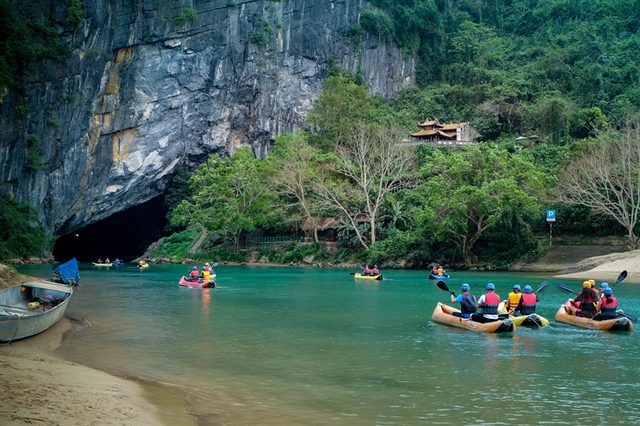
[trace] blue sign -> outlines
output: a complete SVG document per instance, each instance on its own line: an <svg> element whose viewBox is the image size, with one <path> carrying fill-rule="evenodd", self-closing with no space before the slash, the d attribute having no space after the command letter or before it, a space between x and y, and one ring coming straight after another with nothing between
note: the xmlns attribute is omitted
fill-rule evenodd
<svg viewBox="0 0 640 426"><path fill-rule="evenodd" d="M546 221L549 222L555 222L556 220L556 211L554 210L547 210L546 213Z"/></svg>

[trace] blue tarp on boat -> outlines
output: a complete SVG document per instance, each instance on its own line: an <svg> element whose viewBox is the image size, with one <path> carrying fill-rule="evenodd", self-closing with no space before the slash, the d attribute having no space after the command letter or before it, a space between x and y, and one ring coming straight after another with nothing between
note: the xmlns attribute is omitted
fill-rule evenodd
<svg viewBox="0 0 640 426"><path fill-rule="evenodd" d="M72 258L72 259L65 263L58 266L55 270L55 274L59 276L62 281L68 284L78 284L80 280L80 277L78 269L78 264L76 258Z"/></svg>

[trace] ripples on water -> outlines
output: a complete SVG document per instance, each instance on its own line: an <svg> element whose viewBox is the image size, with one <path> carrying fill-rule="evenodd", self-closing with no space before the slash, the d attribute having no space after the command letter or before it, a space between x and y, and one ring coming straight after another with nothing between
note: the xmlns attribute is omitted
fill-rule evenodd
<svg viewBox="0 0 640 426"><path fill-rule="evenodd" d="M154 265L142 273L130 266L106 270L82 269L82 287L74 296L67 314L88 319L94 326L81 332L60 350L66 357L113 372L165 383L184 392L187 407L198 416L201 424L347 424L351 425L474 424L500 425L547 424L639 424L638 346L636 334L594 332L556 323L552 316L568 296L552 287L540 294L539 312L551 321L550 327L536 329L520 327L514 335L487 335L433 324L429 318L437 301L448 303L448 295L427 279L427 271L383 271L391 280L379 282L357 282L345 270L280 268L218 267L218 289L179 289L177 281L188 269L177 265ZM472 292L479 296L486 282L493 282L504 299L514 282L536 288L545 277L538 275L470 273L453 273L448 285L456 291L463 281L472 284ZM626 281L615 288L623 309L640 317L640 287ZM41 266L26 266L20 272L49 277L49 271ZM579 288L579 281L562 283Z"/></svg>

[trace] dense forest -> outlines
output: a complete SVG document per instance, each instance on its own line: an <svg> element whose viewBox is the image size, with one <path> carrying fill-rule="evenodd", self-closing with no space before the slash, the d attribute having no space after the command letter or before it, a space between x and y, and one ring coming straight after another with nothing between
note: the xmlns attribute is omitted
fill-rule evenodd
<svg viewBox="0 0 640 426"><path fill-rule="evenodd" d="M640 138L637 133L640 88L640 2L631 0L583 1L549 0L372 0L373 8L362 11L359 23L348 30L353 43L360 43L364 34L401 46L406 55L418 57L417 86L403 90L391 101L372 96L359 73L347 73L329 62L324 90L308 116L306 130L278 136L267 159L253 159L250 149L241 149L231 158L212 158L188 179L181 173L169 191L172 231L176 232L155 255L180 258L205 229L210 237L202 248L220 259L243 260L239 252L247 235L290 235L299 233L304 222L306 235L319 242L320 218L337 218L338 251L328 252L324 244L294 244L286 250L264 250L272 262L297 262L309 254L322 261L339 263L354 258L363 262L415 266L438 262L470 266L480 264L503 267L519 258L539 251L539 242L549 234L544 210L557 210L556 235L584 237L615 235L626 237L630 247L638 248L637 228L640 186L636 173L640 165ZM422 121L434 119L444 122L468 122L481 135L477 144L457 149L398 146ZM12 50L0 50L0 72L13 75L27 69L32 57L10 57ZM4 46L17 32L27 40L45 40L23 35L35 27L31 22L0 32Z"/></svg>

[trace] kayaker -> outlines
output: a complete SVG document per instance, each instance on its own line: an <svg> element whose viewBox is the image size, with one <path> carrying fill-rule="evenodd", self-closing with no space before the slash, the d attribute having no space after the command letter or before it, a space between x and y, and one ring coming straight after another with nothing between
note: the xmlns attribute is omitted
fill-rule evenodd
<svg viewBox="0 0 640 426"><path fill-rule="evenodd" d="M380 272L377 266L378 265L374 265L373 269L371 273L372 276L376 276L380 274Z"/></svg>
<svg viewBox="0 0 640 426"><path fill-rule="evenodd" d="M190 280L193 282L197 281L198 277L199 279L199 274L197 266L194 266L192 269L191 273L190 271Z"/></svg>
<svg viewBox="0 0 640 426"><path fill-rule="evenodd" d="M599 299L597 310L600 312L593 318L596 320L603 320L614 319L618 317L617 312L617 306L618 308L617 300L613 294L612 288L606 287L603 291L603 296Z"/></svg>
<svg viewBox="0 0 640 426"><path fill-rule="evenodd" d="M367 276L371 274L371 268L370 270L369 265L365 265L365 267L363 273L366 277Z"/></svg>
<svg viewBox="0 0 640 426"><path fill-rule="evenodd" d="M595 280L591 279L589 280L588 280L592 288L596 295L596 296L600 297L599 294L599 290L595 288L595 284L596 284Z"/></svg>
<svg viewBox="0 0 640 426"><path fill-rule="evenodd" d="M513 287L513 291L509 293L507 301L507 309L510 314L514 314L519 303L521 299L522 294L521 293L521 287L516 283Z"/></svg>
<svg viewBox="0 0 640 426"><path fill-rule="evenodd" d="M592 318L597 314L596 307L598 301L598 297L592 288L590 281L584 281L582 292L575 297L572 302L573 302L569 308L574 314L574 315L583 317ZM578 303L578 308L574 307Z"/></svg>
<svg viewBox="0 0 640 426"><path fill-rule="evenodd" d="M525 285L518 304L514 311L520 315L529 315L535 313L538 300L537 295L533 294L532 289L530 285Z"/></svg>
<svg viewBox="0 0 640 426"><path fill-rule="evenodd" d="M204 283L209 283L210 281L210 274L209 270L206 269L206 266L203 266L202 269L202 276L201 276L203 284Z"/></svg>
<svg viewBox="0 0 640 426"><path fill-rule="evenodd" d="M600 293L599 294L601 299L604 294L604 290L609 287L609 284L607 282L603 282L599 284L600 289Z"/></svg>
<svg viewBox="0 0 640 426"><path fill-rule="evenodd" d="M443 276L445 271L442 266L438 266L437 273L438 276Z"/></svg>
<svg viewBox="0 0 640 426"><path fill-rule="evenodd" d="M432 268L431 274L432 273L434 275L438 275L438 268L434 265Z"/></svg>
<svg viewBox="0 0 640 426"><path fill-rule="evenodd" d="M476 302L477 304L476 297L470 293L470 288L469 284L465 283L461 285L461 294L457 296L451 295L451 303L460 303L461 307L460 312L453 312L453 315L464 318L470 318L472 314L477 311Z"/></svg>
<svg viewBox="0 0 640 426"><path fill-rule="evenodd" d="M486 286L486 291L477 302L477 307L482 309L482 313L475 313L470 317L474 321L483 323L490 322L499 320L498 311L498 307L500 303L500 296L495 293L495 285L489 282Z"/></svg>

